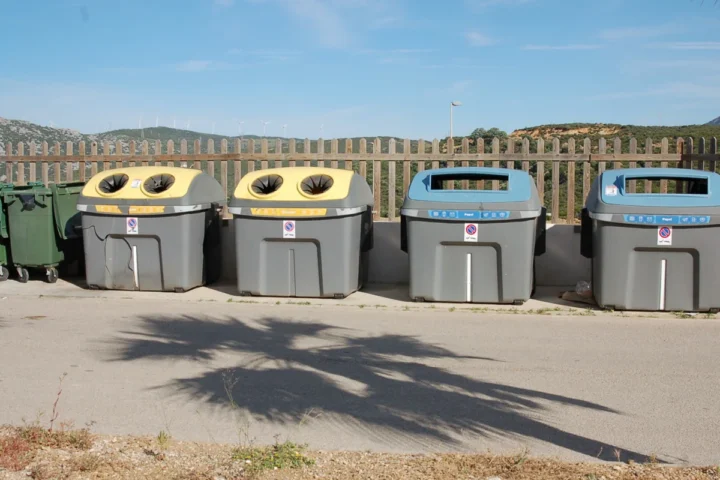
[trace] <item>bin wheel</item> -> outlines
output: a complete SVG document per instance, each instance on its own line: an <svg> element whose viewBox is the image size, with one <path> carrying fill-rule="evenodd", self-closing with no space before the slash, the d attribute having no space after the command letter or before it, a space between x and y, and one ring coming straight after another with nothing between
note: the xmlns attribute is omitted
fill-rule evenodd
<svg viewBox="0 0 720 480"><path fill-rule="evenodd" d="M46 273L47 277L47 282L53 284L51 283L56 283L59 277L58 271L55 267L51 267L49 268L48 268Z"/></svg>
<svg viewBox="0 0 720 480"><path fill-rule="evenodd" d="M17 270L17 274L18 272L19 279L18 279L20 283L27 283L29 280L29 273L27 269L26 268L18 267Z"/></svg>
<svg viewBox="0 0 720 480"><path fill-rule="evenodd" d="M10 274L9 270L4 266L3 265L0 269L0 281L4 281L8 279Z"/></svg>

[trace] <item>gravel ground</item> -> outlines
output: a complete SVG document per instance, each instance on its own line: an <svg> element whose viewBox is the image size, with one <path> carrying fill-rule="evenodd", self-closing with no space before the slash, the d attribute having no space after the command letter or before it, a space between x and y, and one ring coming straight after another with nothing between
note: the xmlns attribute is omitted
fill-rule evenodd
<svg viewBox="0 0 720 480"><path fill-rule="evenodd" d="M500 456L486 454L468 455L451 454L435 455L408 455L359 452L323 452L315 451L296 453L308 459L313 465L296 469L288 468L272 469L253 472L250 463L232 458L237 446L230 445L184 442L146 437L94 436L87 449L65 444L51 447L31 444L26 457L27 465L14 471L0 467L0 480L15 480L31 478L38 480L61 479L124 479L225 480L251 478L261 480L360 479L393 480L428 479L432 480L459 479L505 480L580 479L590 480L659 479L673 480L696 479L720 479L720 467L666 467L658 464L578 463L563 462L559 460L528 457L525 453ZM24 438L23 429L5 427L0 437L0 466L7 463L13 453L7 440Z"/></svg>

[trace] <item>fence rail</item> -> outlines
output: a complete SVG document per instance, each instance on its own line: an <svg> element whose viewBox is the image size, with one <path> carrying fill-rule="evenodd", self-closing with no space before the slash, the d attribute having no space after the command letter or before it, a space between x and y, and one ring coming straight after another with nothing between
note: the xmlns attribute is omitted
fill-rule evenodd
<svg viewBox="0 0 720 480"><path fill-rule="evenodd" d="M666 137L657 142L647 138L642 149L636 139L614 138L611 145L602 136L597 141L553 138L549 141L511 138L502 141L496 138L486 143L481 139L453 139L449 142L416 140L376 139L370 143L366 139L320 140L270 139L222 140L217 153L212 138L206 142L182 140L178 149L173 140L147 142L99 142L58 143L5 143L4 155L0 155L0 176L4 173L5 181L23 185L29 182L56 183L85 180L101 171L122 166L169 165L201 169L218 179L229 196L242 176L251 171L284 166L323 166L353 170L366 178L373 188L376 219L396 220L414 173L430 168L466 166L485 166L523 169L533 176L553 222L575 222L595 176L610 168L671 166L715 171L720 160L716 139L675 139L672 144ZM679 187L672 180L650 181L629 181L628 190L633 193L654 192L675 192ZM445 187L452 189L500 189L498 180L488 182L462 180Z"/></svg>

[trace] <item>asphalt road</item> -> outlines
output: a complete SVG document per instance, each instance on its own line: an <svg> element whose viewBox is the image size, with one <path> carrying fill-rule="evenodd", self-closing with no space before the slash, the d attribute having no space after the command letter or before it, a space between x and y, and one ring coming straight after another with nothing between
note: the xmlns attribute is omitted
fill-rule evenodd
<svg viewBox="0 0 720 480"><path fill-rule="evenodd" d="M531 453L572 459L641 460L650 454L671 463L720 464L720 360L720 321L707 319L641 318L604 315L580 316L460 312L443 308L408 311L399 308L249 304L206 301L170 301L130 295L119 298L67 298L7 296L0 300L0 423L49 422L61 375L66 374L58 407L60 421L89 426L98 433L156 435L163 429L179 440L268 443L288 439L320 449L348 449L396 452L471 451L516 452L527 447Z"/></svg>

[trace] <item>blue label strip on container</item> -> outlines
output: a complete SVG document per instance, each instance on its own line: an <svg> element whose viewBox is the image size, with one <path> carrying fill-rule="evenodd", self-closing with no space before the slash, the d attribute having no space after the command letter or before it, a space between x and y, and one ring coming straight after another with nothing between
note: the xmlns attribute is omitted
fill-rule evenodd
<svg viewBox="0 0 720 480"><path fill-rule="evenodd" d="M429 210L428 213L431 218L441 219L460 220L504 220L510 217L510 211L485 211L441 210Z"/></svg>
<svg viewBox="0 0 720 480"><path fill-rule="evenodd" d="M659 225L704 225L709 224L711 220L711 216L683 215L653 215L627 214L624 217L625 222L636 224Z"/></svg>

